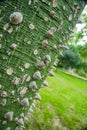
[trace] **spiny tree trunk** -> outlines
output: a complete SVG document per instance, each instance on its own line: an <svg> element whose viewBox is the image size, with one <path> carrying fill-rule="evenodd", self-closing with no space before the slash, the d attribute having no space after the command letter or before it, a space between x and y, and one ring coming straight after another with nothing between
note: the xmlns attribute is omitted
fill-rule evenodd
<svg viewBox="0 0 87 130"><path fill-rule="evenodd" d="M84 5L83 1L79 0L23 0L1 0L0 3L0 130L22 130L24 129L24 125L26 121L26 118L29 112L31 112L34 104L32 106L34 99L39 99L40 101L40 97L38 93L41 86L43 82L47 76L56 58L60 44L63 45L68 38L70 33L75 25L77 21L79 16L81 13L84 6ZM51 71L49 75L53 75ZM46 81L43 85L47 85Z"/></svg>

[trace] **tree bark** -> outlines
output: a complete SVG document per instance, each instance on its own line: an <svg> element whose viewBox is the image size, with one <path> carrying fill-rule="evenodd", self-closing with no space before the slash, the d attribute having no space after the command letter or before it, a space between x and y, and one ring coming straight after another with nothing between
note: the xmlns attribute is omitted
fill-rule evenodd
<svg viewBox="0 0 87 130"><path fill-rule="evenodd" d="M25 118L32 109L32 104L35 98L40 100L40 96L37 94L39 91L43 82L51 69L54 62L58 53L60 43L62 45L66 42L82 11L84 7L84 2L80 0L24 0L5 0L1 1L0 2L0 130L18 130L17 127L20 129L20 128L24 127L25 121L26 123ZM23 116L24 113L24 118Z"/></svg>

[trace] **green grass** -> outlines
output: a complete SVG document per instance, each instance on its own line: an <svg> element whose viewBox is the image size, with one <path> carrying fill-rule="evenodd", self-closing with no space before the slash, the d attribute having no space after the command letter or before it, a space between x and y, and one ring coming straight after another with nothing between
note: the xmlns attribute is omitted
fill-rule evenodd
<svg viewBox="0 0 87 130"><path fill-rule="evenodd" d="M64 73L59 70L56 70L56 74L55 78L53 77L48 77L47 79L49 83L49 87L47 88L42 88L40 91L42 99L42 101L36 103L36 109L35 107L34 112L31 116L27 125L28 129L26 130L65 130L64 127L68 128L70 130L78 130L83 129L84 126L87 125L87 81L85 81L70 75ZM57 121L58 117L59 118L61 123L58 124L63 126L62 127L61 129L58 125L53 125L58 122Z"/></svg>

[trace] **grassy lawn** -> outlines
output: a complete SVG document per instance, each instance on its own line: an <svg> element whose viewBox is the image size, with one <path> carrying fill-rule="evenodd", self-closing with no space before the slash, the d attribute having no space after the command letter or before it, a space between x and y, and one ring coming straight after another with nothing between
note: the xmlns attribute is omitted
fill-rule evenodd
<svg viewBox="0 0 87 130"><path fill-rule="evenodd" d="M64 73L59 70L56 70L56 76L54 77L48 77L47 79L49 83L49 87L47 88L42 88L40 91L42 99L41 102L37 102L36 105L36 109L35 107L34 112L31 116L27 125L27 130L81 130L87 130L83 128L87 125L87 81L82 80Z"/></svg>

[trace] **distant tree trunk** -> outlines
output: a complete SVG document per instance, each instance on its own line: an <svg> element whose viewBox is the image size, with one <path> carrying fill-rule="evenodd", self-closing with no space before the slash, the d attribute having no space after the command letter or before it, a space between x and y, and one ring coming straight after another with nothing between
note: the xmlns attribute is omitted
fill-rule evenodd
<svg viewBox="0 0 87 130"><path fill-rule="evenodd" d="M40 100L39 90L43 82L51 69L54 62L59 49L59 44L63 45L68 38L80 15L84 7L84 2L80 0L24 0L1 0L0 3L0 130L24 130L24 124L25 124L28 113L32 111L33 106L32 104L34 99L36 99ZM44 85L48 85L45 82Z"/></svg>

